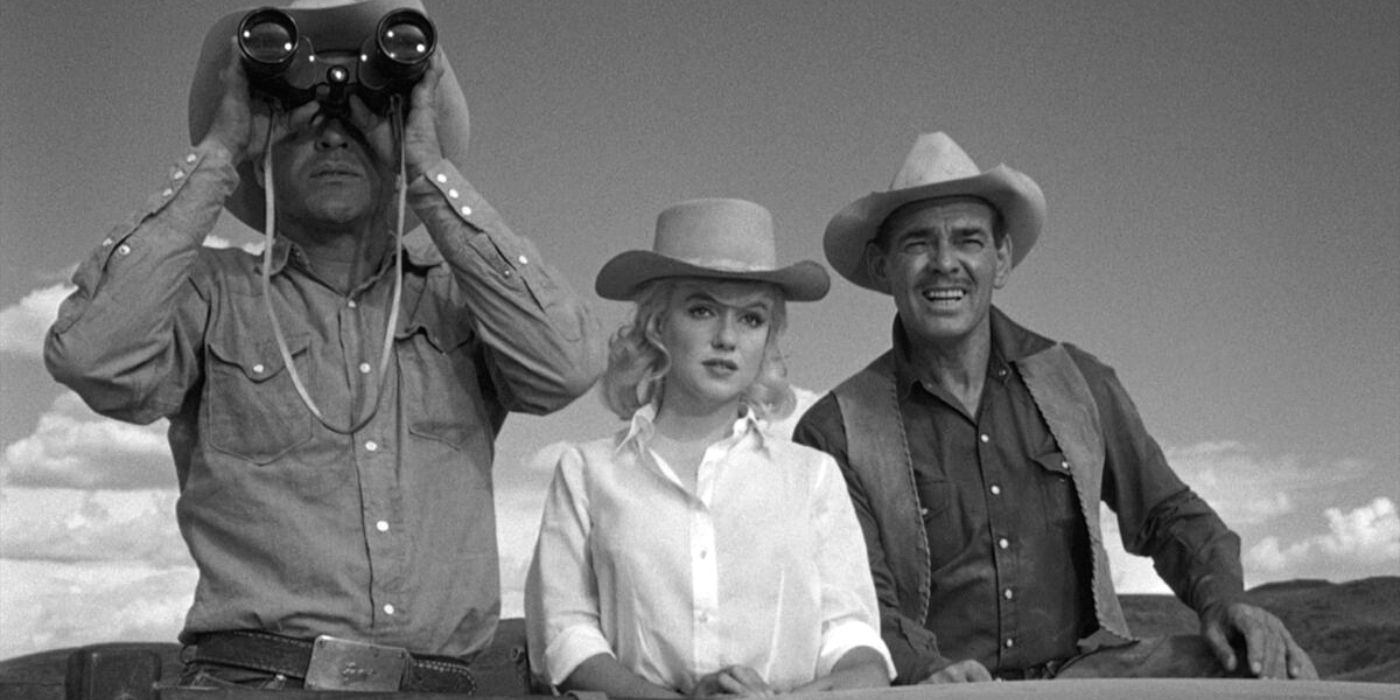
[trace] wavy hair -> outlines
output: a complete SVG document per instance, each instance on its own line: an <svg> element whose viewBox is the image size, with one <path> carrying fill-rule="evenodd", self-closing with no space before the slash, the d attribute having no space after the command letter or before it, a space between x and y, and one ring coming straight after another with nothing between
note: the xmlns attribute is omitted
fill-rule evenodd
<svg viewBox="0 0 1400 700"><path fill-rule="evenodd" d="M608 365L601 382L603 403L623 420L629 419L638 409L663 396L665 377L671 368L671 357L661 340L661 329L682 284L692 278L662 278L643 284L634 297L636 308L633 320L620 328L609 341ZM779 420L790 415L796 406L796 397L786 378L786 365L778 345L787 323L785 298L778 286L755 283L770 288L774 301L764 356L755 380L743 393L742 402L760 418L767 420Z"/></svg>

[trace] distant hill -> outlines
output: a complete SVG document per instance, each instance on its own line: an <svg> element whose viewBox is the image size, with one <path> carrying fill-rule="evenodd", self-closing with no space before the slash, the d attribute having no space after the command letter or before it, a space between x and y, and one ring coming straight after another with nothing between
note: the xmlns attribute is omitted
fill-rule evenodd
<svg viewBox="0 0 1400 700"><path fill-rule="evenodd" d="M1262 585L1247 592L1248 600L1278 615L1315 662L1322 679L1400 684L1400 577L1378 577L1337 584L1310 579ZM58 649L0 661L0 700L63 700L67 658L72 649ZM1173 597L1165 595L1121 595L1130 630L1137 636L1196 633L1198 624L1195 614ZM484 662L483 689L504 695L519 684L514 676L512 648L524 637L522 620L504 620L498 644L489 651ZM148 649L161 656L166 679L179 674L178 644L114 644L107 648Z"/></svg>
<svg viewBox="0 0 1400 700"><path fill-rule="evenodd" d="M1299 580L1261 585L1246 592L1248 600L1278 616L1313 660L1323 679L1400 683L1400 577L1375 577L1337 584L1316 580ZM1191 633L1198 631L1198 620L1193 612L1170 595L1120 595L1130 630L1137 636Z"/></svg>

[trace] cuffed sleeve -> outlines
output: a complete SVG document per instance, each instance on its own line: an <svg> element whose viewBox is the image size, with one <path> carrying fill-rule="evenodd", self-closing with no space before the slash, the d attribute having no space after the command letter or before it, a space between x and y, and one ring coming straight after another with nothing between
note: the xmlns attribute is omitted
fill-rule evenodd
<svg viewBox="0 0 1400 700"><path fill-rule="evenodd" d="M412 206L457 277L466 296L478 332L490 353L492 378L509 410L540 414L556 410L588 390L604 368L603 331L588 305L573 291L558 272L543 262L534 244L510 230L496 211L445 158L416 179L408 190Z"/></svg>
<svg viewBox="0 0 1400 700"><path fill-rule="evenodd" d="M227 150L205 147L189 151L174 164L160 190L127 220L113 228L73 275L76 290L64 301L45 342L45 364L57 380L75 390L94 410L111 417L145 424L176 411L197 379L196 340L191 329L201 327L207 308L189 279L204 240L215 224L224 201L239 182Z"/></svg>

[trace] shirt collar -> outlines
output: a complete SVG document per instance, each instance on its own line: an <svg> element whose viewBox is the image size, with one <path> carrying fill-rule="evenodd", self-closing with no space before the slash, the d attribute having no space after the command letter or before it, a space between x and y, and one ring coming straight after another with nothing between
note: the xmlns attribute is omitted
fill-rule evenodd
<svg viewBox="0 0 1400 700"><path fill-rule="evenodd" d="M989 313L991 336L991 350L989 358L988 377L1006 377L1005 368L1027 356L1041 351L1052 345L1052 341L1015 323L996 306L992 306ZM920 386L920 379L914 370L910 355L910 343L897 315L893 323L892 336L893 354L895 362L895 375L901 396L907 396L916 386Z"/></svg>
<svg viewBox="0 0 1400 700"><path fill-rule="evenodd" d="M648 447L655 433L655 422L658 405L653 401L635 411L627 429L618 441L615 450L619 451L632 447L640 451ZM730 436L723 441L735 444L742 440L751 436L755 441L755 448L762 449L766 446L765 422L758 418L753 411L745 408L742 414L735 420Z"/></svg>
<svg viewBox="0 0 1400 700"><path fill-rule="evenodd" d="M405 269L413 271L423 271L444 264L445 259L422 226L404 234L403 242ZM283 271L291 260L295 259L298 265L304 268L308 267L308 260L299 245L284 237L280 237L275 240L271 273L275 275ZM392 256L385 265L392 264Z"/></svg>

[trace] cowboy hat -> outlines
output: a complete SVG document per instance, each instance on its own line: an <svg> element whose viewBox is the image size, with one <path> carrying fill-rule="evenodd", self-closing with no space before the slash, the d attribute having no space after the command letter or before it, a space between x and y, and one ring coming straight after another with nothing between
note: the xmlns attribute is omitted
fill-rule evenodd
<svg viewBox="0 0 1400 700"><path fill-rule="evenodd" d="M847 206L830 221L825 231L824 248L827 260L839 274L861 287L888 294L890 290L871 278L865 263L865 248L875 237L881 224L898 208L910 202L953 196L972 196L986 201L999 212L1012 246L1012 266L1018 264L1034 245L1042 228L1046 211L1045 197L1039 187L1029 176L1003 165L984 171L979 170L969 156L945 133L920 134L888 191L872 193Z"/></svg>
<svg viewBox="0 0 1400 700"><path fill-rule="evenodd" d="M608 300L629 301L642 284L659 278L684 277L764 282L779 286L788 301L814 301L825 296L829 288L829 275L819 263L808 259L780 269L776 265L774 226L771 214L762 206L745 200L712 198L685 201L670 206L658 215L653 250L628 250L609 260L599 271L595 284L597 295Z"/></svg>
<svg viewBox="0 0 1400 700"><path fill-rule="evenodd" d="M421 0L373 0L336 4L321 0L297 0L284 10L296 23L298 31L311 39L318 52L358 52L362 40L373 33L378 22L387 13L395 9L408 8L423 12ZM230 43L240 22L250 10L241 10L222 17L207 32L191 86L188 105L188 119L191 145L200 143L212 125L224 88L220 73L229 61ZM443 54L444 71L436 96L436 128L444 156L460 169L465 164L470 131L467 103L451 66ZM224 206L240 220L259 231L264 226L265 205L263 193L256 180L252 162L245 161L237 165L241 180L237 188L225 201ZM413 229L418 223L410 211L406 229Z"/></svg>

